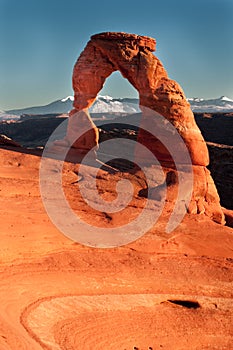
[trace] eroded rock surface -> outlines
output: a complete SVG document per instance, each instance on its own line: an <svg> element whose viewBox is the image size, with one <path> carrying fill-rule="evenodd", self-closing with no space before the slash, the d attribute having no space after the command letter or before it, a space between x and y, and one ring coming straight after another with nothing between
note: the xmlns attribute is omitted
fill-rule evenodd
<svg viewBox="0 0 233 350"><path fill-rule="evenodd" d="M232 327L233 312L232 307L233 248L232 229L218 225L203 215L187 215L177 229L169 235L163 232L170 212L165 210L159 222L141 238L127 246L110 249L97 249L83 246L69 239L59 231L50 220L42 202L39 177L40 157L23 153L19 149L12 151L0 148L0 208L1 212L0 281L0 350L78 350L94 350L145 349L224 349L232 349L233 338ZM97 212L86 203L80 192L76 174L78 166L67 162L62 169L63 187L66 198L75 214L93 226L109 228L122 226L139 215L144 200L136 195L132 197L132 203L121 212L108 215L103 212ZM100 170L98 180L98 185L106 199L110 201L116 196L116 185L123 174L110 175L107 171ZM135 176L125 173L126 178L132 178L136 193L141 187L141 181ZM46 180L54 187L53 175L56 168L51 167L50 176ZM53 191L54 205L57 209L57 192ZM67 219L62 215L61 220Z"/></svg>
<svg viewBox="0 0 233 350"><path fill-rule="evenodd" d="M153 38L132 34L108 32L93 35L75 65L73 73L74 107L70 114L71 118L68 124L67 133L65 144L73 144L73 147L80 149L80 141L72 142L75 129L75 123L79 127L80 112L84 121L91 124L88 109L93 103L98 93L102 88L107 77L113 72L117 70L138 90L143 114L140 131L138 137L138 141L151 150L160 162L166 162L167 167L174 167L171 155L164 145L152 135L143 129L145 125L149 125L152 121L150 110L158 113L168 120L175 127L188 149L193 166L194 176L194 184L192 200L189 210L193 213L205 213L219 223L224 223L224 217L219 202L219 198L213 181L206 167L209 163L209 157L207 147L202 135L195 122L193 114L182 90L178 83L169 78L161 62L153 53L156 43ZM97 147L98 141L98 135L93 124L90 131L84 135L86 148ZM141 157L139 152L136 157Z"/></svg>

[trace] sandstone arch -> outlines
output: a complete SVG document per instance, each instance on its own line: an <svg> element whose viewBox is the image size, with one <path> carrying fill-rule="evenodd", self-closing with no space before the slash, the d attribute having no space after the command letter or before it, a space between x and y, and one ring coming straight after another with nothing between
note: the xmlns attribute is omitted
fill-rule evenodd
<svg viewBox="0 0 233 350"><path fill-rule="evenodd" d="M74 105L75 111L79 111L90 107L94 101L98 93L102 88L105 81L110 74L117 70L132 84L139 93L140 105L150 108L160 113L172 122L179 130L187 145L191 155L193 164L207 166L209 161L207 148L202 136L196 124L190 107L180 86L174 81L168 78L167 74L161 62L152 53L155 49L155 40L150 38L133 34L119 33L102 33L93 36L80 56L75 65L73 73Z"/></svg>
<svg viewBox="0 0 233 350"><path fill-rule="evenodd" d="M94 101L98 93L102 88L107 77L113 72L117 70L139 91L140 105L147 107L159 113L169 120L176 128L183 139L189 151L193 166L194 178L193 198L190 211L194 213L205 213L218 222L223 223L224 217L219 202L219 198L213 181L206 167L209 162L208 150L200 131L196 124L193 114L182 90L178 83L169 78L160 60L154 54L156 42L153 38L119 32L107 32L93 35L75 64L73 73L74 107L70 115L65 143L69 144L69 135L73 134L81 125L77 112L81 112L85 117L81 120L92 126L92 130L80 140L74 143L73 147L81 149L89 149L98 145L98 132L91 120L88 113L88 109ZM151 147L153 152L158 145L146 134L146 142L144 132L141 130L138 137L139 141ZM144 120L150 116L144 115Z"/></svg>

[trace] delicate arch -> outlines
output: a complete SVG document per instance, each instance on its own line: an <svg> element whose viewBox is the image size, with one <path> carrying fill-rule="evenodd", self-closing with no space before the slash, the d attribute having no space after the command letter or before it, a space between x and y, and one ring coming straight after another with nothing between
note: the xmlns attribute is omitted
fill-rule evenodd
<svg viewBox="0 0 233 350"><path fill-rule="evenodd" d="M155 49L155 40L147 37L124 33L102 33L93 36L76 62L73 73L74 108L70 113L66 136L61 145L70 145L69 140L73 140L85 123L89 130L71 146L77 149L86 151L98 148L98 130L89 116L88 109L94 101L98 93L102 88L107 77L113 72L117 70L128 80L139 93L140 105L149 109L143 111L141 126L138 137L138 141L146 146L156 155L161 154L166 159L166 148L155 138L143 130L144 125L151 122L149 110L157 112L170 121L175 127L184 141L189 151L193 167L194 182L192 198L189 210L192 213L205 213L217 222L224 223L224 216L220 206L218 194L210 174L206 168L209 162L207 146L195 121L193 114L182 89L179 84L169 78L161 62L152 53Z"/></svg>
<svg viewBox="0 0 233 350"><path fill-rule="evenodd" d="M74 104L74 109L78 111L89 108L95 100L98 93L101 90L106 79L111 73L117 70L128 80L139 93L140 105L147 107L161 114L175 125L186 144L189 150L193 164L207 166L209 161L207 148L203 138L195 122L193 114L181 88L176 82L168 78L167 74L161 62L152 53L155 49L155 40L148 37L124 33L102 33L93 36L78 59L74 67L73 74ZM139 134L139 139L143 142L144 137L142 130Z"/></svg>

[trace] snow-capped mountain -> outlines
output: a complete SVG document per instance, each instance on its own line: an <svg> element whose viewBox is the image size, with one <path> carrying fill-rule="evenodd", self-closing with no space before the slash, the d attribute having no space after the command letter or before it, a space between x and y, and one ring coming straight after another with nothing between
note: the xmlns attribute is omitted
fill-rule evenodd
<svg viewBox="0 0 233 350"><path fill-rule="evenodd" d="M225 96L215 99L209 99L207 100L199 98L189 98L188 100L190 104L193 111L194 112L199 112L203 113L204 112L213 113L220 112L224 113L229 112L233 112L233 100L232 100Z"/></svg>
<svg viewBox="0 0 233 350"><path fill-rule="evenodd" d="M138 105L138 99L128 98L122 98L116 99L109 96L104 96L98 95L93 105L91 106L90 111L92 113L136 113L140 112ZM44 106L33 107L25 108L21 109L11 110L6 113L9 113L18 115L27 114L48 114L57 113L61 114L68 113L73 107L74 96L68 96Z"/></svg>
<svg viewBox="0 0 233 350"><path fill-rule="evenodd" d="M121 98L115 99L109 96L103 96L99 95L93 105L91 106L90 111L92 113L101 113L105 112L112 113L125 113L129 114L138 113L140 112L138 99L126 98Z"/></svg>
<svg viewBox="0 0 233 350"><path fill-rule="evenodd" d="M7 113L4 111L0 110L0 122L3 121L12 120L16 120L20 118L20 116L19 115L15 115Z"/></svg>
<svg viewBox="0 0 233 350"><path fill-rule="evenodd" d="M93 105L91 106L90 111L92 113L124 113L131 114L140 112L139 105L139 100L135 98L113 98L110 96L103 96L99 95ZM56 113L61 114L68 113L72 108L74 97L72 96L68 96L64 98L56 101L44 106L31 107L27 108L6 111L1 114L21 116L23 114L49 114ZM194 112L211 113L222 112L224 113L229 112L233 112L233 100L223 95L222 97L214 99L209 99L207 100L199 98L189 98L188 100Z"/></svg>
<svg viewBox="0 0 233 350"><path fill-rule="evenodd" d="M8 110L7 113L12 114L20 115L25 114L38 114L36 115L43 114L51 114L56 113L61 114L66 113L72 109L73 100L73 96L68 96L68 97L61 100L58 100L47 105L42 106L38 106L25 108L12 110Z"/></svg>

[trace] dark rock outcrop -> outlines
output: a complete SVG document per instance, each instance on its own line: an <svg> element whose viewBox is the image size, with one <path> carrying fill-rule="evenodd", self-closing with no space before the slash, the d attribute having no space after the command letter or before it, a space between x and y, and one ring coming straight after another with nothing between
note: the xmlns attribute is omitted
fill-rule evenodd
<svg viewBox="0 0 233 350"><path fill-rule="evenodd" d="M233 146L229 146L212 143L208 142L208 146L210 155L210 164L208 168L210 169L213 178L220 196L221 200L221 205L229 209L233 209Z"/></svg>
<svg viewBox="0 0 233 350"><path fill-rule="evenodd" d="M17 147L21 147L21 145L17 142L13 140L7 136L2 134L0 134L0 145L10 146Z"/></svg>

